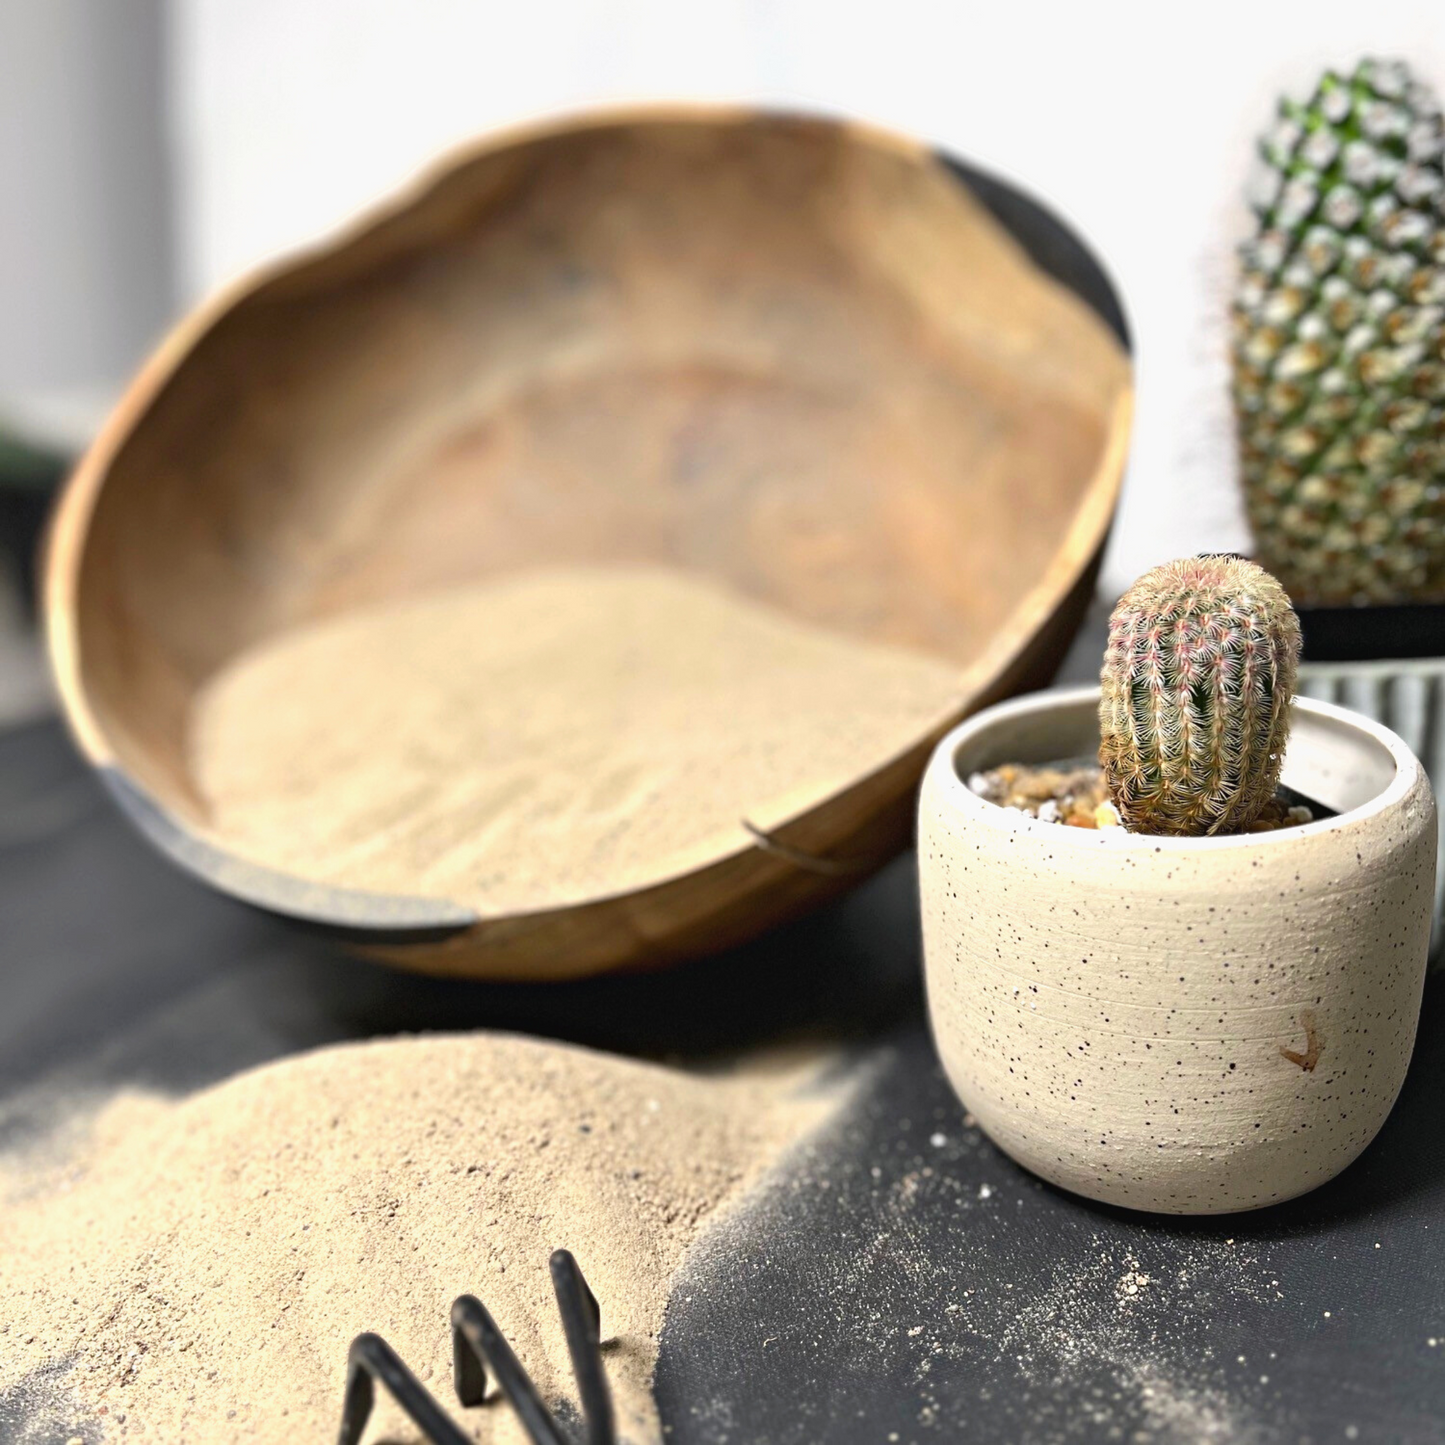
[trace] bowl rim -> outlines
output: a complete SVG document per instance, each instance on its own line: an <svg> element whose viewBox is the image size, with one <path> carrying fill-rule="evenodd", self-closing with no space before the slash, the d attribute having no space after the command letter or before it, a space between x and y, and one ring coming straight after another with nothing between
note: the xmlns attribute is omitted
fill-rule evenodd
<svg viewBox="0 0 1445 1445"><path fill-rule="evenodd" d="M1003 833L1021 832L1048 839L1055 846L1082 848L1104 846L1114 849L1202 855L1251 848L1274 848L1300 844L1324 834L1359 832L1381 815L1395 810L1415 789L1430 789L1422 764L1402 738L1382 724L1355 711L1318 699L1297 695L1291 704L1295 714L1341 724L1356 735L1385 749L1394 764L1393 776L1379 792L1354 808L1292 828L1266 832L1203 837L1181 837L1128 832L1121 827L1098 830L1063 827L996 804L970 790L955 761L964 746L1023 717L1090 706L1097 708L1101 690L1097 684L1034 692L981 710L950 731L938 744L926 770L922 797L933 797L969 822Z"/></svg>

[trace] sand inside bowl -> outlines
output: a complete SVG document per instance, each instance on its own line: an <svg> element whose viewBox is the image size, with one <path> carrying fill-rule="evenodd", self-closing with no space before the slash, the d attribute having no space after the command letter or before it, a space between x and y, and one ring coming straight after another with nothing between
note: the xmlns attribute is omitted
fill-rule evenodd
<svg viewBox="0 0 1445 1445"><path fill-rule="evenodd" d="M661 1438L649 1387L670 1279L703 1229L840 1100L819 1084L820 1059L754 1064L745 1072L704 1076L521 1038L480 1034L344 1045L258 1069L180 1102L130 1094L105 1107L63 1159L10 1158L0 1176L0 1392L30 1393L57 1433L36 1439L299 1443L333 1438L339 1419L348 1343L361 1330L380 1331L478 1441L524 1441L509 1408L497 1401L463 1413L450 1393L449 1305L458 1294L475 1293L488 1306L547 1399L574 1394L547 1266L554 1246L573 1250L601 1302L605 1360L624 1440ZM383 1393L368 1438L409 1444L420 1437Z"/></svg>
<svg viewBox="0 0 1445 1445"><path fill-rule="evenodd" d="M538 910L628 891L672 877L753 843L743 820L765 831L833 794L945 721L962 699L959 667L915 652L845 638L681 573L659 568L539 570L348 614L264 640L211 679L193 707L189 750L192 772L209 809L208 831L228 850L285 873L332 885L463 902L486 914Z"/></svg>

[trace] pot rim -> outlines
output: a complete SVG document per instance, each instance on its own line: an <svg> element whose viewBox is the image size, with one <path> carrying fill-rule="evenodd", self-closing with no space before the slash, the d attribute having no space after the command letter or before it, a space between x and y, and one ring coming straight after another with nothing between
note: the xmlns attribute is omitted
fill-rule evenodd
<svg viewBox="0 0 1445 1445"><path fill-rule="evenodd" d="M1387 750L1394 764L1394 774L1387 785L1367 801L1347 811L1300 826L1268 832L1206 837L1181 837L1127 832L1123 828L1095 830L1064 827L991 802L970 791L954 760L964 744L1017 718L1098 701L1101 689L1095 684L1030 693L992 706L973 715L940 739L925 774L924 793L931 793L968 818L997 831L1033 833L1050 838L1057 846L1087 847L1201 853L1253 847L1280 847L1326 833L1351 831L1399 805L1418 786L1423 774L1422 764L1397 733L1358 712L1316 699L1296 695L1292 704L1296 712L1342 724Z"/></svg>

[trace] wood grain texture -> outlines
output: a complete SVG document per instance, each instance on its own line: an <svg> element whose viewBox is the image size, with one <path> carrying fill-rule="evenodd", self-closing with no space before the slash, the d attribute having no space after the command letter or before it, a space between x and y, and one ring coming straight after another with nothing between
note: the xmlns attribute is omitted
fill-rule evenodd
<svg viewBox="0 0 1445 1445"><path fill-rule="evenodd" d="M776 847L744 835L704 866L627 895L470 923L456 903L436 909L446 941L397 944L399 961L445 972L552 978L656 963L742 939L836 891L907 842L914 788L931 744L969 708L1047 678L1081 617L1118 491L1131 406L1127 355L1095 313L1041 271L946 167L916 146L839 122L725 110L646 112L540 128L479 144L343 235L240 286L184 322L145 368L68 486L53 525L46 591L51 653L71 727L88 757L123 777L132 815L171 856L231 893L384 947L404 914L409 939L427 917L417 898L374 899L260 869L231 855L188 762L187 738L197 693L242 651L304 625L541 566L668 566L845 637L908 648L955 664L961 698L870 773L772 827ZM848 863L845 869L800 867L799 855Z"/></svg>

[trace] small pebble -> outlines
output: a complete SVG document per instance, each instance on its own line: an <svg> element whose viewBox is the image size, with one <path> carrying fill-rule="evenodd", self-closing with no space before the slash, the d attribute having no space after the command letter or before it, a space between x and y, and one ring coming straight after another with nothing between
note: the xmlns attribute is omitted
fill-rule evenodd
<svg viewBox="0 0 1445 1445"><path fill-rule="evenodd" d="M1100 767L1094 762L1076 761L1041 765L1006 764L990 770L971 772L966 783L971 792L987 801L1044 822L1091 830L1116 829L1126 834L1120 814L1108 795ZM1314 821L1311 809L1301 805L1288 806L1278 795L1268 803L1261 816L1244 831L1251 833L1265 833Z"/></svg>

